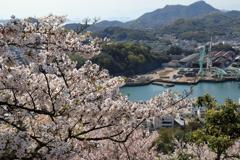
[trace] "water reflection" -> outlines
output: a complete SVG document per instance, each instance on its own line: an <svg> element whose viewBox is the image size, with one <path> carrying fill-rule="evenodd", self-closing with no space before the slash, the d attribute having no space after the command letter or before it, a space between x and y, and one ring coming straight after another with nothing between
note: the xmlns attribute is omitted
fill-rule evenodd
<svg viewBox="0 0 240 160"><path fill-rule="evenodd" d="M215 96L218 103L223 103L225 98L229 97L235 101L236 102L238 102L238 98L240 98L240 87L238 87L238 82L234 82L214 83L207 83L203 82L193 86L193 94L188 98L192 98L197 96L201 96L208 92L211 96ZM125 96L129 93L130 95L129 99L132 100L148 100L158 94L161 94L165 89L169 89L163 87L159 85L149 84L151 85L144 86L130 87L126 87L120 88L120 91L124 91ZM173 87L169 87L175 92L182 93L183 90L187 90L187 91L191 90L189 85L176 85Z"/></svg>

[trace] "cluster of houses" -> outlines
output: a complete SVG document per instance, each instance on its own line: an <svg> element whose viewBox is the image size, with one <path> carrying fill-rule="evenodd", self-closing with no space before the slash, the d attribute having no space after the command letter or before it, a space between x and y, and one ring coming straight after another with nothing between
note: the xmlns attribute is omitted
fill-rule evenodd
<svg viewBox="0 0 240 160"><path fill-rule="evenodd" d="M158 130L163 127L168 128L179 127L183 127L191 121L191 119L196 117L197 115L200 119L204 119L204 109L202 108L195 109L193 108L184 108L174 116L167 116L163 118L158 118L154 117L150 120L146 120L142 127L145 129L149 130L150 132Z"/></svg>
<svg viewBox="0 0 240 160"><path fill-rule="evenodd" d="M205 117L205 108L201 107L199 108L183 108L174 116L167 116L163 118L160 118L154 117L151 119L146 120L142 125L142 128L149 131L149 132L156 131L163 127L171 129L171 128L178 127L184 128L184 126L188 124L190 122L192 122L193 118L199 117L198 118L202 121L203 121ZM238 106L237 111L239 111L240 113L240 97L238 101Z"/></svg>

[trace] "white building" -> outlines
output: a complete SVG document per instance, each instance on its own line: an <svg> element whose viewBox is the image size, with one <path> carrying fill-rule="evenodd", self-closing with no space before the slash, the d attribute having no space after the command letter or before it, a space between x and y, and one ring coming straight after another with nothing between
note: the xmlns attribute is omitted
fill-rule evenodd
<svg viewBox="0 0 240 160"><path fill-rule="evenodd" d="M196 113L192 108L182 108L184 109L180 109L182 110L176 114L176 118L183 119L187 117L192 118L196 117L197 114Z"/></svg>
<svg viewBox="0 0 240 160"><path fill-rule="evenodd" d="M153 129L155 130L159 130L161 127L172 128L174 127L174 117L172 116L167 116L163 118L159 118L161 119L154 117L153 120Z"/></svg>
<svg viewBox="0 0 240 160"><path fill-rule="evenodd" d="M163 127L168 128L172 128L178 126L182 126L182 127L192 121L191 120L191 119L197 116L202 119L204 118L204 109L201 109L195 110L191 108L184 108L179 112L177 113L175 117L173 116L167 116L163 118L159 118L153 117L153 119L151 120L145 120L147 121L143 124L143 128L145 128L151 131L159 130L159 129Z"/></svg>

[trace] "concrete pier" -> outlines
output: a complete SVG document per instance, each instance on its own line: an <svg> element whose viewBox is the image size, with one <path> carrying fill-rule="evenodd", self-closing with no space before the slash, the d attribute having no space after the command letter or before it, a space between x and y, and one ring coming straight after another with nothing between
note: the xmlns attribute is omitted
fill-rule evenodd
<svg viewBox="0 0 240 160"><path fill-rule="evenodd" d="M173 87L175 85L171 83L161 82L153 82L152 84L160 85L166 87L164 86L169 87Z"/></svg>
<svg viewBox="0 0 240 160"><path fill-rule="evenodd" d="M126 83L126 86L131 86L146 85L151 83L168 87L171 87L175 85L176 84L188 84L195 85L199 83L200 82L219 82L234 81L238 81L240 80L230 76L228 76L221 79L214 77L206 70L205 71L206 75L202 76L199 76L189 77L182 74L179 74L180 69L178 68L168 68L164 70L159 70L154 72L154 73L145 74L144 77L148 78L148 81L146 81L139 83L134 82L132 83Z"/></svg>

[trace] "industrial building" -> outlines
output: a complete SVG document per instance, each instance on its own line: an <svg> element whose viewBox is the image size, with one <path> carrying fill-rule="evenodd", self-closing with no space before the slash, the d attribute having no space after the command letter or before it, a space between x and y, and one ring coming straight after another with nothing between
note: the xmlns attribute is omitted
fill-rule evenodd
<svg viewBox="0 0 240 160"><path fill-rule="evenodd" d="M200 55L199 53L195 53L193 54L188 56L180 60L179 63L181 67L191 67L193 62L194 62L199 59Z"/></svg>
<svg viewBox="0 0 240 160"><path fill-rule="evenodd" d="M239 56L235 58L232 64L232 67L239 67L240 65L240 56Z"/></svg>
<svg viewBox="0 0 240 160"><path fill-rule="evenodd" d="M226 51L215 52L217 51L212 51L212 52L204 56L203 68L206 68L207 63L207 59L210 58L212 63L212 67L217 67L222 68L226 67L232 63L235 57L235 53L232 51L224 52ZM199 53L195 53L191 55L187 57L186 57L179 61L181 67L186 67L199 68L199 61L200 55Z"/></svg>

